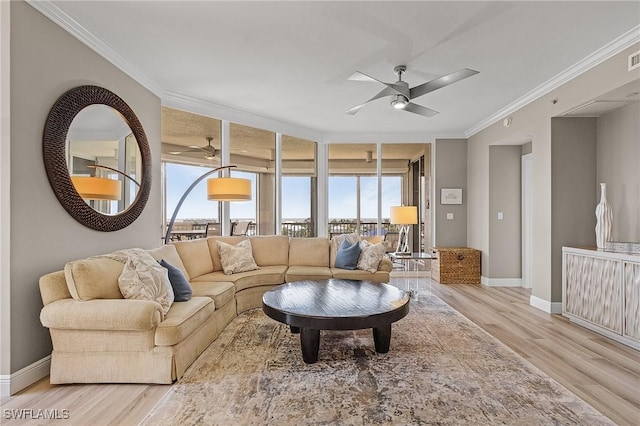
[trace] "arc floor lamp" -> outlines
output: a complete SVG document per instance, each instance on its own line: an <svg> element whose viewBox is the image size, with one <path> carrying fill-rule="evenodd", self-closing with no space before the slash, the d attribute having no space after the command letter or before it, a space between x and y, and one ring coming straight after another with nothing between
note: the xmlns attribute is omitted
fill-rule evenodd
<svg viewBox="0 0 640 426"><path fill-rule="evenodd" d="M119 180L94 176L71 176L72 183L81 197L86 200L120 200L122 191L121 188L122 182ZM110 170L123 176L129 179L140 188L141 184L129 175L117 169L102 165L88 165L89 168L102 169Z"/></svg>
<svg viewBox="0 0 640 426"><path fill-rule="evenodd" d="M212 178L207 181L207 195L209 200L218 201L246 201L251 199L251 181L243 178L220 177L216 178ZM173 213L167 228L163 243L168 244L173 226L178 213L183 203L188 195L195 187L198 183L208 176L225 169L235 168L237 166L234 165L230 166L221 166L205 173L194 181L181 197Z"/></svg>

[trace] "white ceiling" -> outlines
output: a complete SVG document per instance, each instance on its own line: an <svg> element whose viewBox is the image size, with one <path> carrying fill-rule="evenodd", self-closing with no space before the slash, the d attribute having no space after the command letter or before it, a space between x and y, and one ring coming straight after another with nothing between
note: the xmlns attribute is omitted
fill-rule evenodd
<svg viewBox="0 0 640 426"><path fill-rule="evenodd" d="M33 6L59 15L57 19L74 28L129 73L163 97L163 104L172 106L172 100L180 99L183 105L219 106L266 118L268 122L308 130L326 139L356 140L363 137L403 140L403 135L421 135L426 140L436 137L462 136L542 85L618 38L640 40L640 1L456 2L351 2L139 1L55 1ZM479 74L418 98L416 103L441 112L431 119L391 108L387 98L374 101L352 117L343 111L368 99L383 88L376 83L346 80L353 72L360 71L383 81L394 82L393 66L400 64L408 66L404 79L411 87L464 67L478 70Z"/></svg>

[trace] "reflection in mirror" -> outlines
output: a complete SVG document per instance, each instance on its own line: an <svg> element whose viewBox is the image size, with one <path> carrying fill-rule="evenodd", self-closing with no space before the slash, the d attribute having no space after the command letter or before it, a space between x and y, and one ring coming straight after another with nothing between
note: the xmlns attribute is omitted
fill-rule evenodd
<svg viewBox="0 0 640 426"><path fill-rule="evenodd" d="M96 211L108 215L114 215L127 210L135 200L140 186L139 182L142 169L141 154L135 137L124 119L119 112L107 105L95 104L82 109L74 118L67 134L67 147L66 151L67 165L73 184L86 203Z"/></svg>

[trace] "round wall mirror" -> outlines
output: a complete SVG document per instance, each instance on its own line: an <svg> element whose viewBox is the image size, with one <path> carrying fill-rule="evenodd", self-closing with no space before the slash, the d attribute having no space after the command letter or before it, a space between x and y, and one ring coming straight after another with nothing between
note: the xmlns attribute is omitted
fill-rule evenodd
<svg viewBox="0 0 640 426"><path fill-rule="evenodd" d="M143 129L135 114L123 100L109 90L96 86L80 86L69 91L60 97L51 110L44 129L43 154L46 171L51 186L62 205L74 218L87 227L101 231L115 231L130 225L141 213L148 199L151 185L151 160L150 149Z"/></svg>

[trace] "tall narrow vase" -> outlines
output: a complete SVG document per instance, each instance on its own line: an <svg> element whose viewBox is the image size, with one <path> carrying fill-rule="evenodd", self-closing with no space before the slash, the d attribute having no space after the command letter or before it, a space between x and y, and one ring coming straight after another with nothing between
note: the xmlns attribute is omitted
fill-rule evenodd
<svg viewBox="0 0 640 426"><path fill-rule="evenodd" d="M600 183L601 189L601 198L595 212L597 221L595 229L596 237L596 243L598 248L604 248L606 241L610 241L611 237L612 219L613 214L611 205L608 202L606 198L606 183Z"/></svg>

